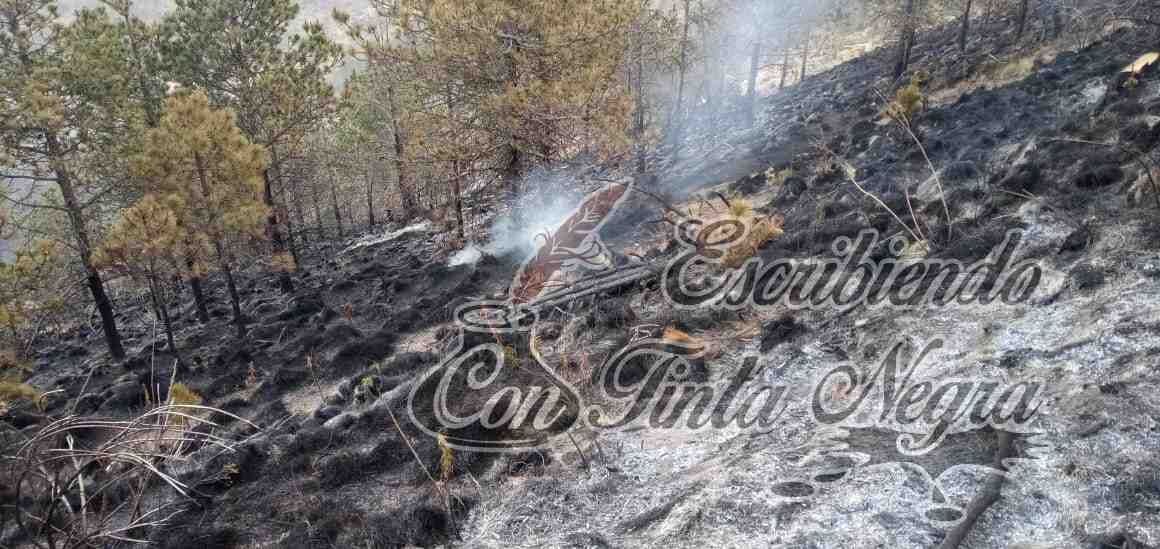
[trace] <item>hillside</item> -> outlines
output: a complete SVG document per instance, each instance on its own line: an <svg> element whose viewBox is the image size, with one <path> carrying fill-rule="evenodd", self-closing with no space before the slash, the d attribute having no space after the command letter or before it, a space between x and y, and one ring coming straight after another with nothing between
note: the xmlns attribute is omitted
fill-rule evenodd
<svg viewBox="0 0 1160 549"><path fill-rule="evenodd" d="M895 48L880 48L760 98L752 127L736 113L694 123L649 151L644 173L631 161L584 154L534 173L530 191L476 184L463 187L460 208L472 217L465 240L456 236L450 208L357 231L339 215L340 199L362 205L361 188L332 200L338 232L299 236L290 293L274 272L243 263L234 274L246 325L239 338L224 275L204 278L210 321L198 320L196 299L182 291L160 306L140 293L118 303L117 317L129 356L113 360L94 321L75 323L36 340L28 384L45 394L41 406L15 407L0 416L0 443L23 478L0 492L0 547L41 546L51 537L26 521L77 499L72 487L113 487L87 513L121 533L93 546L127 547L134 538L165 548L250 547L910 547L1160 548L1160 187L1160 72L1147 55L1157 40L1149 25L1114 27L1088 44L1048 34L1021 38L1013 16L987 16L960 51L955 23L919 31L905 79L890 79ZM69 481L49 481L16 466L45 458L67 434L67 445L104 453ZM198 397L183 421L154 427L140 416L179 393ZM163 480L125 482L118 452L137 453ZM809 285L818 278L864 281L865 299ZM761 292L777 285L761 266L808 270L782 280L784 292L762 304ZM358 6L304 1L303 18ZM133 507L159 510L165 520L126 523ZM735 421L741 402L770 423ZM958 291L1005 296L954 303ZM166 310L175 340L168 341L156 309ZM558 399L516 401L554 389L564 390ZM519 423L546 408L545 421ZM966 274L983 264L996 276ZM679 412L713 418L697 425ZM27 491L49 483L48 496ZM638 421L609 425L636 412Z"/></svg>

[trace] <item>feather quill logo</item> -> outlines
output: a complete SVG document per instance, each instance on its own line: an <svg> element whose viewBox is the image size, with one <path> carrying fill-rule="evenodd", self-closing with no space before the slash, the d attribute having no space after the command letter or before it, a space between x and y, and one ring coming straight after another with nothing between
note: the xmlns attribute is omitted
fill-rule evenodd
<svg viewBox="0 0 1160 549"><path fill-rule="evenodd" d="M587 197L555 232L540 234L541 243L536 254L522 265L513 282L511 292L511 301L515 304L525 304L533 302L546 291L557 289L564 284L558 277L580 270L584 271L605 272L612 269L609 251L599 236L599 232L608 218L620 205L628 194L629 185L613 183Z"/></svg>
<svg viewBox="0 0 1160 549"><path fill-rule="evenodd" d="M631 185L612 183L589 195L554 231L540 235L537 252L519 267L505 301L477 301L459 307L454 315L459 328L459 343L454 353L424 373L409 393L408 411L412 421L420 430L440 441L441 448L482 452L518 451L543 447L552 437L567 432L580 417L582 408L579 393L549 367L539 352L537 328L539 302L554 292L566 290L573 272L604 274L613 269L611 255L600 238L600 229L626 197Z"/></svg>

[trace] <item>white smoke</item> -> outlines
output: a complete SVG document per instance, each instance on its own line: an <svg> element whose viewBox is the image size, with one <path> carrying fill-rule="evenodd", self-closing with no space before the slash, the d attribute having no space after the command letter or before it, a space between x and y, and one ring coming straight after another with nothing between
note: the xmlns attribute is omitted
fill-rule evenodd
<svg viewBox="0 0 1160 549"><path fill-rule="evenodd" d="M474 264L483 258L483 250L473 243L470 243L463 249L457 252L450 257L448 261L448 266L453 268L463 265Z"/></svg>
<svg viewBox="0 0 1160 549"><path fill-rule="evenodd" d="M395 240L405 235L418 232L430 233L433 229L431 221L423 221L397 230L379 234L369 234L355 240L337 255L343 255L352 251L366 247L378 245Z"/></svg>
<svg viewBox="0 0 1160 549"><path fill-rule="evenodd" d="M577 184L578 178L573 174L552 174L538 173L522 185L527 191L516 200L512 209L496 218L485 234L486 243L472 242L449 258L449 266L473 264L481 259L484 254L497 257L511 256L521 261L533 255L542 241L539 235L550 234L559 227L583 200L584 194Z"/></svg>

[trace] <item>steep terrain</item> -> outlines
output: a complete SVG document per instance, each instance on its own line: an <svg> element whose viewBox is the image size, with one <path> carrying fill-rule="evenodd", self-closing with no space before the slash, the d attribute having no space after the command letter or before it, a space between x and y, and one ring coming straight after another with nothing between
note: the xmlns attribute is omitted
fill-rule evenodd
<svg viewBox="0 0 1160 549"><path fill-rule="evenodd" d="M683 208L743 196L761 212L783 216L785 233L757 253L765 261L827 255L834 240L871 227L890 237L919 222L934 258L979 261L1017 227L1024 232L1017 259L1036 259L1045 271L1034 299L1008 307L857 308L848 312L770 308L747 314L673 308L651 280L573 303L543 317L546 359L565 377L583 386L596 366L643 326L676 326L713 347L706 378L721 386L755 356L764 382L802 388L839 364L873 365L899 337L945 342L924 375L1040 380L1052 391L1034 426L1040 435L1016 442L1018 456L997 500L968 531L970 547L1160 547L1160 406L1156 334L1160 332L1160 221L1148 179L1151 152L1160 139L1160 78L1149 72L1127 88L1121 71L1154 42L1144 30L1124 29L1081 51L1062 51L1058 45L1013 46L1010 27L1000 20L960 54L946 29L920 40L914 68L929 74L926 108L914 120L930 164L909 136L882 116L887 51L872 53L768 99L761 122L750 130L721 127L692 136L678 159L639 184ZM294 296L280 296L273 280L252 277L242 288L252 327L244 342L233 339L224 305L204 327L186 303L176 323L187 366L175 375L213 405L255 423L215 417L242 442L236 452L200 449L175 474L197 490L170 525L147 534L163 547L388 547L417 545L622 547L652 546L932 547L954 528L931 518L932 508L967 509L987 485L988 476L970 468L951 469L935 483L917 468L891 463L854 468L839 458L817 473L818 423L805 407L791 404L775 429L757 433L735 429L594 431L581 428L542 451L508 455L455 452L452 479L436 482L443 450L406 420L405 398L419 372L439 362L457 343L451 312L461 302L504 294L522 257L511 254L448 267L443 234L423 224L356 243L313 243ZM174 360L156 326L139 307L122 313L136 353L125 363L113 363L100 351L99 334L84 330L40 353L34 386L56 392L46 412L128 417L145 405L142 388L171 378ZM605 241L626 262L662 262L677 251L657 201L638 195L604 230ZM982 431L956 454L930 457L927 472L994 455L1000 435ZM893 451L894 437L861 430L856 445L874 456ZM857 189L849 176L899 214L899 220ZM40 420L31 413L7 419L25 430ZM595 179L573 185L597 188Z"/></svg>

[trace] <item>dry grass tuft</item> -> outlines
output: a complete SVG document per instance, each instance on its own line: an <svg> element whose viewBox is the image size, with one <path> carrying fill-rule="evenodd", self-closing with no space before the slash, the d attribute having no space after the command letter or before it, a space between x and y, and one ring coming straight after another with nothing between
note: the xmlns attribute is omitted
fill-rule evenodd
<svg viewBox="0 0 1160 549"><path fill-rule="evenodd" d="M30 402L40 406L43 401L43 395L32 386L25 383L11 382L0 382L0 405L7 409L19 402Z"/></svg>
<svg viewBox="0 0 1160 549"><path fill-rule="evenodd" d="M729 203L729 211L731 215L737 218L742 218L752 215L754 209L752 203L746 199L737 197L730 200Z"/></svg>
<svg viewBox="0 0 1160 549"><path fill-rule="evenodd" d="M169 394L169 404L173 406L183 407L192 406L199 406L203 403L203 399L201 395L191 389L183 383L175 383L170 387ZM175 427L184 427L189 423L182 417L178 416L173 418Z"/></svg>
<svg viewBox="0 0 1160 549"><path fill-rule="evenodd" d="M170 388L169 395L170 404L178 406L199 405L203 403L203 397L183 383L176 383Z"/></svg>
<svg viewBox="0 0 1160 549"><path fill-rule="evenodd" d="M440 479L443 482L448 482L454 475L454 462L455 464L454 451L450 446L445 435L441 433L437 436L437 444L440 451L440 469L439 467Z"/></svg>
<svg viewBox="0 0 1160 549"><path fill-rule="evenodd" d="M909 123L924 107L926 100L921 87L921 81L915 78L906 86L899 89L892 100L888 103L883 114L892 119Z"/></svg>
<svg viewBox="0 0 1160 549"><path fill-rule="evenodd" d="M285 273L292 273L297 271L297 265L292 255L288 253L281 253L271 256L270 263L272 272Z"/></svg>
<svg viewBox="0 0 1160 549"><path fill-rule="evenodd" d="M1025 57L1002 64L992 70L991 75L995 81L1010 81L1021 80L1034 72L1035 64L1035 59L1032 57Z"/></svg>
<svg viewBox="0 0 1160 549"><path fill-rule="evenodd" d="M729 248L723 261L725 266L731 268L739 268L750 258L756 255L758 251L768 243L784 234L783 226L784 221L780 216L759 218L755 217L741 220L747 225L747 233L743 240Z"/></svg>
<svg viewBox="0 0 1160 549"><path fill-rule="evenodd" d="M746 228L743 240L732 245L727 251L723 263L728 268L739 268L746 260L755 255L764 245L783 234L784 218L778 215L768 216L759 213L749 199L738 197L726 198L718 194L727 207L723 210L712 207L708 201L703 200L698 203L699 210L695 212L693 206L689 206L689 211L706 227L718 222L728 220L739 222ZM792 176L792 170L785 170L789 172L786 178ZM717 233L716 237L725 236Z"/></svg>
<svg viewBox="0 0 1160 549"><path fill-rule="evenodd" d="M504 364L509 366L516 367L520 366L520 358L518 353L514 346L508 345L503 346Z"/></svg>
<svg viewBox="0 0 1160 549"><path fill-rule="evenodd" d="M256 429L249 421L224 411L193 405L167 405L154 408L135 418L123 420L69 416L54 420L0 451L0 484L11 490L22 503L20 514L15 523L16 535L38 540L46 547L104 547L148 543L137 536L151 529L163 527L183 510L183 498L192 497L194 490L175 473L191 451L215 448L223 453L234 452L237 442L218 435L220 426L197 416L213 414L232 418ZM209 428L194 430L177 430L172 427L181 422L197 423ZM103 441L91 446L82 446L76 442L82 438ZM178 498L157 494L158 490L173 492Z"/></svg>
<svg viewBox="0 0 1160 549"><path fill-rule="evenodd" d="M1029 55L1007 59L999 58L992 56L989 61L983 63L973 75L949 87L930 93L930 103L944 105L953 103L965 94L981 90L990 90L1004 87L1021 80L1035 72L1036 62L1051 63L1059 53L1058 46L1048 45Z"/></svg>

